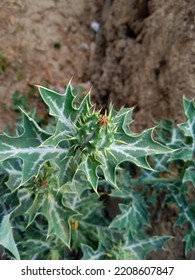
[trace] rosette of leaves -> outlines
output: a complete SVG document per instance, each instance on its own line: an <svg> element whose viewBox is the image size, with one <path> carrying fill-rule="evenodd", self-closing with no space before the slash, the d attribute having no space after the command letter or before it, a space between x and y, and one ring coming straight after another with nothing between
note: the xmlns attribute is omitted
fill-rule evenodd
<svg viewBox="0 0 195 280"><path fill-rule="evenodd" d="M38 88L43 99L49 108L49 113L56 118L56 130L52 135L40 128L36 122L23 111L23 133L13 137L5 134L0 136L0 162L18 158L22 160L21 169L21 174L6 167L10 176L14 176L18 179L10 188L14 189L21 186L32 178L38 176L41 166L47 161L51 160L55 163L59 170L59 187L68 182L73 182L76 174L82 171L93 189L97 192L98 182L97 168L101 168L105 178L111 185L116 186L116 169L119 164L124 161L129 161L143 168L151 169L147 159L147 155L162 154L170 152L170 149L153 140L152 134L154 129L149 129L138 135L131 132L129 126L132 120L132 109L123 108L117 113L111 105L109 109L109 114L101 114L101 111L96 112L90 101L90 94L86 95L77 107L70 83L64 95L40 86Z"/></svg>
<svg viewBox="0 0 195 280"><path fill-rule="evenodd" d="M92 233L96 229L95 239L99 238L97 226L103 226L108 227L109 223L104 217L97 219L97 208L101 213L102 205L97 194L99 190L99 183L103 178L110 187L122 187L117 185L116 176L118 165L127 160L142 168L151 170L147 157L151 155L170 153L171 149L153 140L153 128L144 131L140 134L134 134L129 127L132 121L132 109L122 108L117 112L111 104L107 113L98 112L91 103L89 93L78 103L69 82L65 94L60 94L44 87L38 86L42 98L49 108L49 114L55 118L55 130L42 128L22 109L23 124L13 137L4 133L0 137L0 160L3 170L7 173L8 179L6 184L11 194L15 194L16 200L16 207L5 211L5 215L9 215L6 222L24 214L28 216L28 227L34 222L38 215L43 215L48 223L47 237L54 236L67 247L76 246L77 241L71 241L72 236L79 241L78 235L73 232L84 220L83 228L86 232L86 222L88 225L91 217L100 223L91 222ZM124 216L125 207L121 205L121 210ZM91 206L86 208L86 201ZM87 192L87 201L84 196ZM113 222L112 226L118 224ZM132 236L130 232L127 236Z"/></svg>

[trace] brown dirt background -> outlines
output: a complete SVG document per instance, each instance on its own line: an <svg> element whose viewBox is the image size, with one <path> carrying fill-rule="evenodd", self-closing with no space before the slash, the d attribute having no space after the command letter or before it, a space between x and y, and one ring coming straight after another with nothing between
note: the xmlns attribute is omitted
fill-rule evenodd
<svg viewBox="0 0 195 280"><path fill-rule="evenodd" d="M52 88L63 91L69 80L73 77L73 85L81 85L86 91L93 87L92 93L93 99L99 107L106 107L111 100L117 109L122 106L135 106L134 117L135 121L133 128L138 131L151 126L157 121L168 117L174 119L176 123L183 121L182 96L193 98L195 87L195 0L189 0L51 0L1 0L0 7L0 131L4 129L7 124L12 125L15 121L15 115L11 109L13 92L17 90L28 96L29 89L36 84L48 84ZM176 241L171 243L167 251L151 255L152 258L184 259L184 255L181 241L183 229L179 230L172 227L170 216L174 218L175 209L167 209L159 214L154 222L156 234L166 234L176 236ZM99 32L94 31L91 27L92 21L97 21L100 25ZM29 105L38 107L40 100ZM191 254L188 258L195 258Z"/></svg>

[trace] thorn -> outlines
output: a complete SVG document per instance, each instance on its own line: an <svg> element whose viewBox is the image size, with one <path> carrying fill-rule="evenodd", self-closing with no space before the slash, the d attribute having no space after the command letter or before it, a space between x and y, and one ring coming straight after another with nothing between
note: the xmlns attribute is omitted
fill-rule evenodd
<svg viewBox="0 0 195 280"><path fill-rule="evenodd" d="M127 145L129 144L121 140L115 140L115 142Z"/></svg>
<svg viewBox="0 0 195 280"><path fill-rule="evenodd" d="M81 127L82 125L82 121L79 117L78 122ZM75 124L75 126L76 126L76 125Z"/></svg>
<svg viewBox="0 0 195 280"><path fill-rule="evenodd" d="M73 75L68 83L67 87L70 85L72 88L71 84L73 79Z"/></svg>
<svg viewBox="0 0 195 280"><path fill-rule="evenodd" d="M95 110L95 105L93 106L93 110L92 114L95 115L96 111ZM99 116L99 112L97 112L98 114Z"/></svg>
<svg viewBox="0 0 195 280"><path fill-rule="evenodd" d="M78 129L77 125L74 123L72 123L75 129ZM79 123L79 120L78 121Z"/></svg>
<svg viewBox="0 0 195 280"><path fill-rule="evenodd" d="M105 153L111 154L114 158L117 162L117 159L111 151L107 149L104 149Z"/></svg>
<svg viewBox="0 0 195 280"><path fill-rule="evenodd" d="M88 102L86 103L87 107L87 112L90 116L90 108L92 107L90 107Z"/></svg>

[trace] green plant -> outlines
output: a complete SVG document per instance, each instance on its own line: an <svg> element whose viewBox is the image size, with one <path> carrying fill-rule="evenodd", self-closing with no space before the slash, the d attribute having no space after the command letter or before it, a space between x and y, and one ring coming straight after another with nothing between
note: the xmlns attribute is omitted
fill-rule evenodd
<svg viewBox="0 0 195 280"><path fill-rule="evenodd" d="M139 134L135 134L131 131L129 126L132 121L132 109L123 108L117 112L111 104L108 112L96 111L90 100L90 94L87 94L80 102L75 97L70 83L64 95L58 93L41 86L38 87L42 98L49 108L49 114L55 118L47 127L41 127L22 108L23 122L14 136L4 134L0 135L0 159L1 163L0 176L1 181L0 190L0 217L1 221L0 234L0 242L5 248L8 257L28 259L143 259L149 252L162 248L170 236L148 236L146 230L150 223L150 208L162 189L167 190L165 204L172 200L181 208L180 225L187 220L190 226L190 230L186 235L186 252L194 248L194 226L193 205L186 203L185 196L188 191L188 181L194 182L193 172L194 164L194 129L190 130L195 117L194 102L184 99L184 108L188 121L177 128L162 122L156 132L158 141L153 139L154 129L148 129ZM113 199L116 197L121 201L119 214L112 217L108 215L106 198ZM179 160L181 172L174 177L170 168L170 164ZM152 191L149 198L146 194L149 185ZM170 175L169 178L162 177L162 171ZM136 189L138 184L144 185L141 190ZM176 130L178 138L173 136ZM185 161L188 153L188 165Z"/></svg>

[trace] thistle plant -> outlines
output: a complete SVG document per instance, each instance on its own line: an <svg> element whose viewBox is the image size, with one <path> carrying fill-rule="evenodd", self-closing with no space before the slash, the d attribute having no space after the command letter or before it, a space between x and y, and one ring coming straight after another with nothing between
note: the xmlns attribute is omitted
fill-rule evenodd
<svg viewBox="0 0 195 280"><path fill-rule="evenodd" d="M136 191L136 181L142 180L142 177L133 179L131 175L131 169L135 167L148 174L156 174L154 161L160 157L175 159L173 155L179 154L177 145L169 145L159 137L159 141L153 140L154 128L146 130L139 134L133 133L130 129L133 109L122 108L117 112L111 104L107 112L102 110L97 111L91 103L89 92L79 103L69 82L65 94L61 94L41 86L38 89L43 100L49 108L49 114L55 119L50 125L42 127L22 109L23 121L13 137L5 133L0 136L1 187L0 212L1 225L0 230L0 242L4 247L7 254L11 253L14 258L47 259L69 259L73 258L94 259L138 259L143 258L151 251L161 248L170 237L166 236L156 236L148 237L145 228L149 223L148 205L142 194ZM113 218L106 214L105 196L121 198L120 214ZM180 126L188 136L192 137L189 131L184 124ZM192 166L189 166L188 172L185 178L190 176ZM148 156L152 159L153 168L149 163ZM125 167L128 161L131 168Z"/></svg>

